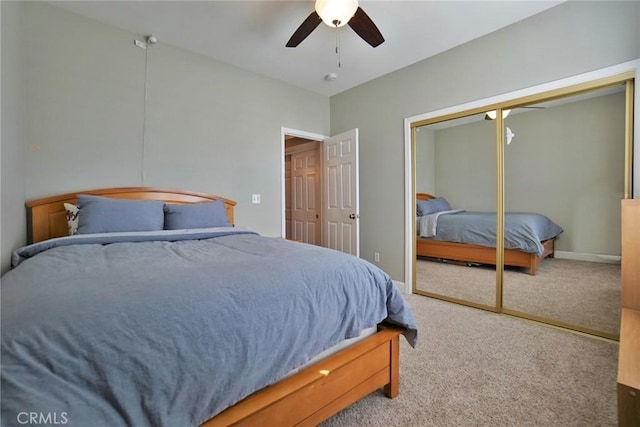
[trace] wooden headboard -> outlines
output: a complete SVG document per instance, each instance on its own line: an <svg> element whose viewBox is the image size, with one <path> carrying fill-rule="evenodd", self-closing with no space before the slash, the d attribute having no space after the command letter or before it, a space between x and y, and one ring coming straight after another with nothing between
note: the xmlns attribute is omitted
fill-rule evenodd
<svg viewBox="0 0 640 427"><path fill-rule="evenodd" d="M416 193L416 199L419 200L427 200L434 199L437 197L427 193Z"/></svg>
<svg viewBox="0 0 640 427"><path fill-rule="evenodd" d="M234 225L234 211L235 201L218 196L201 193L161 188L147 187L120 187L82 191L44 198L30 201L26 203L27 213L27 239L29 244L52 238L66 236L68 232L66 214L63 203L77 204L77 194L98 195L104 197L128 199L155 200L161 200L167 203L182 204L208 202L218 200L224 200L230 223Z"/></svg>

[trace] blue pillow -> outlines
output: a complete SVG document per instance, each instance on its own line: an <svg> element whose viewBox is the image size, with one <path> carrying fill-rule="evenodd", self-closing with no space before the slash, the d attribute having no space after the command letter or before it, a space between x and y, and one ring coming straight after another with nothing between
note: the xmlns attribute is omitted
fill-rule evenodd
<svg viewBox="0 0 640 427"><path fill-rule="evenodd" d="M434 203L435 203L437 207L437 211L445 211L452 210L452 209L449 203L446 199L442 197L437 197L439 198L434 199Z"/></svg>
<svg viewBox="0 0 640 427"><path fill-rule="evenodd" d="M417 200L417 216L424 216L432 214L438 212L443 211L447 211L452 209L449 203L445 198L440 197L435 199L425 200Z"/></svg>
<svg viewBox="0 0 640 427"><path fill-rule="evenodd" d="M231 227L225 207L225 203L222 199L217 201L192 204L164 204L164 228L167 230L192 229L198 228L227 227Z"/></svg>
<svg viewBox="0 0 640 427"><path fill-rule="evenodd" d="M118 199L89 195L78 195L79 217L77 234L138 231L153 231L162 230L164 224L163 201L122 199Z"/></svg>
<svg viewBox="0 0 640 427"><path fill-rule="evenodd" d="M436 208L437 208L433 201L436 199L432 199L428 200L417 200L416 205L417 203L417 215L420 216L424 216L437 212Z"/></svg>

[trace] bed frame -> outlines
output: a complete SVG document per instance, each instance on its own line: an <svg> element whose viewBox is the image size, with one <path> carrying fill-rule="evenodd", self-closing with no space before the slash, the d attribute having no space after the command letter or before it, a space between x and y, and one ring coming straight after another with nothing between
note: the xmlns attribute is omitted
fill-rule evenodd
<svg viewBox="0 0 640 427"><path fill-rule="evenodd" d="M496 252L495 248L481 246L470 244L439 241L427 238L417 236L416 251L417 256L427 257L458 261L470 263L476 263L494 265L496 264ZM554 257L554 245L555 239L551 239L540 242L544 249L543 254L539 256L513 249L504 249L504 266L511 266L528 268L532 276L536 275L537 267L540 262L547 257ZM426 193L416 193L417 200L428 200L433 199L436 197Z"/></svg>
<svg viewBox="0 0 640 427"><path fill-rule="evenodd" d="M228 426L261 426L268 425L287 426L302 425L315 426L363 397L381 388L387 397L394 398L399 394L399 339L402 329L389 326L380 326L378 332L294 374L251 395L202 424L207 427ZM165 201L169 203L197 203L224 199L230 222L234 224L233 215L236 202L219 196L163 188L141 187L125 187L83 191L40 199L27 202L28 236L29 243L67 235L68 231L63 203L76 203L78 194L100 195L106 197Z"/></svg>

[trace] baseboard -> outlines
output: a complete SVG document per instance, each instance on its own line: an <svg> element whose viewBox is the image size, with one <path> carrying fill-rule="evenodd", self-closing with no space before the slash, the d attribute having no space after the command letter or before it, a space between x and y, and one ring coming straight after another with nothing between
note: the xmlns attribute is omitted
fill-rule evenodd
<svg viewBox="0 0 640 427"><path fill-rule="evenodd" d="M581 253L564 251L560 251L556 250L554 253L554 257L560 259L569 259L573 260L595 262L611 264L621 264L621 256L600 254Z"/></svg>

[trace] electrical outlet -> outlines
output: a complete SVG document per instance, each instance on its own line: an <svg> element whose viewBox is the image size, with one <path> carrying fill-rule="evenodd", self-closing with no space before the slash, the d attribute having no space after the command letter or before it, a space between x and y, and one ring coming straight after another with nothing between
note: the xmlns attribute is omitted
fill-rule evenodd
<svg viewBox="0 0 640 427"><path fill-rule="evenodd" d="M259 194L253 194L252 197L252 203L255 204L260 204L261 202L261 195Z"/></svg>
<svg viewBox="0 0 640 427"><path fill-rule="evenodd" d="M375 252L374 255L374 262L380 262L380 256L379 252Z"/></svg>

